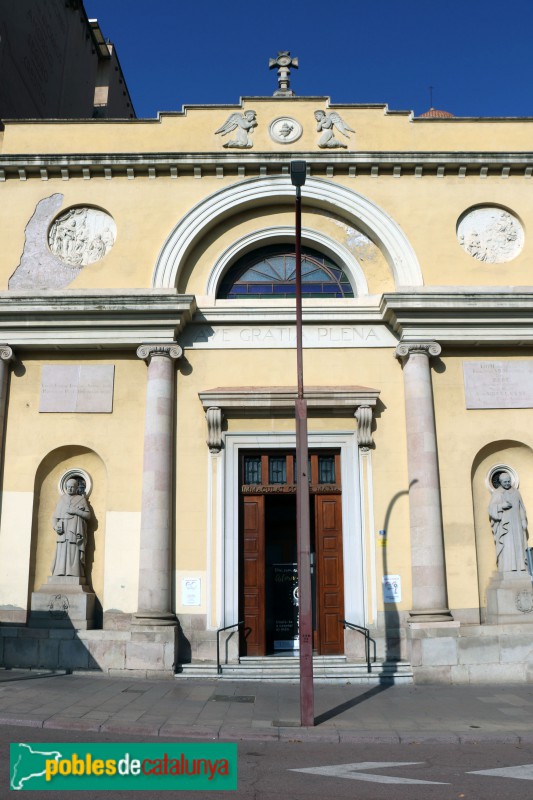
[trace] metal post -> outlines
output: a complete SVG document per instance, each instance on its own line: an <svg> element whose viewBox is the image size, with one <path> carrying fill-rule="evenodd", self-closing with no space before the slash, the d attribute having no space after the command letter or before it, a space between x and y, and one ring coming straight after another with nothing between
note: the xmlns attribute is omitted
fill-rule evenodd
<svg viewBox="0 0 533 800"><path fill-rule="evenodd" d="M305 183L306 171L306 161L291 162L291 180L296 189L295 253L296 257L296 332L298 393L295 405L296 433L297 491L296 495L297 509L297 541L298 563L299 613L300 694L300 714L302 726L314 726L313 651L312 609L310 547L308 449L307 403L304 397L303 369L302 311L301 270L301 186Z"/></svg>

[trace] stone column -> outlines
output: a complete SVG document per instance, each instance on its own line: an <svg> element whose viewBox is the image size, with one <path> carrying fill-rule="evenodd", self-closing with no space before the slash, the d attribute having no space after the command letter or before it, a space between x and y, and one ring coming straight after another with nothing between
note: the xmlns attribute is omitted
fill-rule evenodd
<svg viewBox="0 0 533 800"><path fill-rule="evenodd" d="M137 624L147 626L176 625L176 616L171 610L171 575L172 541L174 413L175 359L181 358L182 350L178 345L143 345L137 349L137 356L147 362L148 369L142 493L138 609L133 620Z"/></svg>
<svg viewBox="0 0 533 800"><path fill-rule="evenodd" d="M429 358L440 354L441 348L437 342L399 343L395 356L402 361L404 377L407 441L413 593L413 607L410 613L412 622L439 622L452 620L447 597L437 446L430 365Z"/></svg>

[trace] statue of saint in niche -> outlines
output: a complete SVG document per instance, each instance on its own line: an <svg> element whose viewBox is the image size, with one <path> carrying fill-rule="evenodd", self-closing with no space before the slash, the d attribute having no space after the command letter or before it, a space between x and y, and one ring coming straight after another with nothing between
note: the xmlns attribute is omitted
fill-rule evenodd
<svg viewBox="0 0 533 800"><path fill-rule="evenodd" d="M62 495L56 507L53 519L53 527L57 534L55 558L52 564L52 576L66 576L85 577L85 552L87 541L87 522L90 518L91 512L88 500L83 494L79 494L79 481L74 477L68 479L66 483L66 493Z"/></svg>
<svg viewBox="0 0 533 800"><path fill-rule="evenodd" d="M502 472L498 477L499 487L494 491L488 510L495 542L498 572L510 572L527 573L527 557L526 552L528 535L526 510L519 491L512 487L511 475L507 472Z"/></svg>

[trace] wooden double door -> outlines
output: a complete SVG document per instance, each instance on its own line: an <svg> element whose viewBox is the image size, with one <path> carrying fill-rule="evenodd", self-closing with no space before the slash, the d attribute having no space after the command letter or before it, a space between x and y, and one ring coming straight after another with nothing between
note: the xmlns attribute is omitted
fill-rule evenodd
<svg viewBox="0 0 533 800"><path fill-rule="evenodd" d="M241 641L241 655L264 655L297 649L298 633L297 615L296 536L296 499L294 452L269 452L265 453L243 453L241 457L240 570L240 618L244 620L244 629ZM344 650L343 620L344 606L340 456L338 452L310 451L310 498L314 647L318 654L329 655L342 654Z"/></svg>

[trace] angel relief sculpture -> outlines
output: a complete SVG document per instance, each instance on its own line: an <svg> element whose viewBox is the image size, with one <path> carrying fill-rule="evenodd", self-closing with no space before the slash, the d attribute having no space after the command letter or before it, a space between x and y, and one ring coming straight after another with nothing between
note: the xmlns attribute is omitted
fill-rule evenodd
<svg viewBox="0 0 533 800"><path fill-rule="evenodd" d="M318 142L318 147L327 149L340 148L347 148L347 145L335 138L335 128L347 138L350 138L348 132L356 132L345 123L338 113L334 112L327 114L321 110L317 110L314 114L317 124L317 131L323 133Z"/></svg>
<svg viewBox="0 0 533 800"><path fill-rule="evenodd" d="M224 148L236 148L245 149L253 147L253 142L250 136L257 124L255 111L249 110L243 113L236 112L230 115L226 121L215 133L224 136L235 131L234 137L223 144Z"/></svg>

